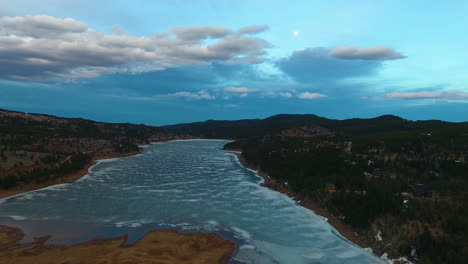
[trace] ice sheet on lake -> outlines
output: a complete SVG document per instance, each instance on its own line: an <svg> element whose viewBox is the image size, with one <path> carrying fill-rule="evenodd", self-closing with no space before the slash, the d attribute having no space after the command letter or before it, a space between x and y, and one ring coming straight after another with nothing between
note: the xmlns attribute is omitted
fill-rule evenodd
<svg viewBox="0 0 468 264"><path fill-rule="evenodd" d="M258 185L261 178L254 171L243 168L236 157L222 150L223 145L229 141L190 140L159 143L146 147L143 155L101 161L89 170L89 176L82 180L74 183L55 186L6 199L0 200L0 215L7 215L25 217L29 219L56 219L97 223L104 222L119 226L132 227L136 228L152 223L194 232L212 232L225 231L240 239L242 244L235 258L250 263L285 263L289 264L316 263L384 263L382 259L376 257L368 251L354 245L342 237L326 221L309 210L299 206L287 196Z"/></svg>

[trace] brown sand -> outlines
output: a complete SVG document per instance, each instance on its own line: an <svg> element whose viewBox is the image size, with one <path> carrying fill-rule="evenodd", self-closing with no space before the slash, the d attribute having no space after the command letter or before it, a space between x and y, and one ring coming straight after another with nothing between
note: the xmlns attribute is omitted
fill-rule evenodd
<svg viewBox="0 0 468 264"><path fill-rule="evenodd" d="M123 236L115 238L94 240L88 242L70 246L44 245L48 238L37 238L35 242L27 244L18 244L24 233L19 229L4 226L0 226L0 264L25 264L29 263L42 264L70 264L74 263L87 264L129 264L133 263L184 264L206 264L223 263L230 259L235 249L234 243L221 238L215 234L182 234L173 229L152 231L130 246L123 246L127 237Z"/></svg>

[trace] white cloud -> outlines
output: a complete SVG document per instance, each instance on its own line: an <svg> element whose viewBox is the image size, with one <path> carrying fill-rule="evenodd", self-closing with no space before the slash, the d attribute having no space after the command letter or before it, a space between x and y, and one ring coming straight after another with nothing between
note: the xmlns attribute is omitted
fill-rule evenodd
<svg viewBox="0 0 468 264"><path fill-rule="evenodd" d="M459 100L468 100L468 92L460 91L450 91L432 92L422 91L420 92L407 92L389 93L385 96L388 98L391 99L438 99Z"/></svg>
<svg viewBox="0 0 468 264"><path fill-rule="evenodd" d="M9 79L39 81L52 79L83 78L93 78L103 73L152 71L183 65L205 64L215 61L227 63L258 63L262 62L267 49L270 45L262 39L240 35L226 28L205 26L201 27L189 27L173 28L168 31L150 36L141 36L127 35L122 28L115 25L112 29L115 34L105 34L95 31L84 23L70 18L63 19L42 15L38 16L0 17L0 65L3 69L0 73L0 79ZM209 44L205 43L205 39L212 39ZM250 33L256 33L255 28L251 28Z"/></svg>
<svg viewBox="0 0 468 264"><path fill-rule="evenodd" d="M293 94L288 92L282 92L284 93L280 93L279 95L286 98L292 98L293 96Z"/></svg>
<svg viewBox="0 0 468 264"><path fill-rule="evenodd" d="M231 86L224 88L224 92L229 95L224 96L225 99L229 99L230 98L229 94L236 94L240 97L242 98L247 97L250 93L257 92L260 90L258 89L249 88L245 87L240 87Z"/></svg>
<svg viewBox="0 0 468 264"><path fill-rule="evenodd" d="M238 93L242 94L251 92L254 90L249 88L244 87L240 87L230 86L231 87L227 87L223 90L227 93Z"/></svg>
<svg viewBox="0 0 468 264"><path fill-rule="evenodd" d="M342 59L350 59L373 60L389 60L402 59L406 57L390 48L385 46L380 46L366 47L360 48L356 46L339 46L334 48L330 51L330 55Z"/></svg>
<svg viewBox="0 0 468 264"><path fill-rule="evenodd" d="M185 98L189 100L212 100L216 99L216 97L205 90L201 90L203 91L196 92L196 93L184 91L179 92L171 94L169 94L166 96L172 97L176 97Z"/></svg>
<svg viewBox="0 0 468 264"><path fill-rule="evenodd" d="M318 93L303 92L298 95L298 98L303 99L315 99L327 97L326 95Z"/></svg>

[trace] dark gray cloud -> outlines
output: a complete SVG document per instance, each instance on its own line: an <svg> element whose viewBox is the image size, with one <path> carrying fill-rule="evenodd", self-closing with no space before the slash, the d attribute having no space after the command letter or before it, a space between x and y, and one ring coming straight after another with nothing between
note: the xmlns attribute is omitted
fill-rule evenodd
<svg viewBox="0 0 468 264"><path fill-rule="evenodd" d="M389 60L402 59L406 57L390 48L385 46L380 46L366 47L360 48L356 46L339 46L334 48L330 51L330 55L342 59L348 59L371 60Z"/></svg>
<svg viewBox="0 0 468 264"><path fill-rule="evenodd" d="M250 26L242 28L238 30L238 33L243 34L257 34L265 31L269 29L270 28L266 25L257 25L255 26Z"/></svg>
<svg viewBox="0 0 468 264"><path fill-rule="evenodd" d="M299 82L311 83L329 81L335 81L347 78L371 75L375 73L381 65L381 61L363 60L345 60L330 56L330 50L323 48L312 48L294 52L291 56L279 60L276 64L278 68Z"/></svg>
<svg viewBox="0 0 468 264"><path fill-rule="evenodd" d="M175 34L178 38L186 40L196 41L203 40L208 38L217 39L225 37L231 34L233 32L230 30L222 27L204 26L197 27L190 27L174 28L169 31Z"/></svg>
<svg viewBox="0 0 468 264"><path fill-rule="evenodd" d="M123 29L118 28L117 34L109 35L97 32L90 28L84 23L71 19L63 19L47 16L27 16L23 17L0 17L0 79L39 81L54 79L94 78L103 73L130 73L154 71L186 65L194 65L207 64L217 61L229 64L244 63L261 63L269 44L261 39L240 35L222 27L195 27L175 28L167 32L148 37L142 36L125 35ZM203 43L206 38L214 39L208 44Z"/></svg>
<svg viewBox="0 0 468 264"><path fill-rule="evenodd" d="M203 90L211 92L217 90L224 93L224 88L231 86L241 87L249 87L249 92L256 91L250 88L263 88L272 86L272 80L262 76L255 65L249 64L234 64L213 63L206 65L197 65L183 66L168 68L162 70L135 74L126 73L122 74L107 74L91 79L83 79L73 85L82 90L84 89L94 93L133 95L140 97L151 97L157 95L166 95L181 92L185 92L196 93ZM189 94L178 94L181 96Z"/></svg>
<svg viewBox="0 0 468 264"><path fill-rule="evenodd" d="M89 30L86 24L70 18L61 19L44 15L33 16L27 15L29 16L13 17L0 17L0 35L8 35L27 36L35 38L42 38L55 37L59 35L70 33L80 33Z"/></svg>

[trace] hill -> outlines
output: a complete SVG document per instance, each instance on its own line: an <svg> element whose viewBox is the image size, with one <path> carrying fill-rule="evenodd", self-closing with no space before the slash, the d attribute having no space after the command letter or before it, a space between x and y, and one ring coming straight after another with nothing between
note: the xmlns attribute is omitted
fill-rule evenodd
<svg viewBox="0 0 468 264"><path fill-rule="evenodd" d="M310 125L320 126L329 129L333 130L340 134L348 136L375 133L382 133L400 131L427 131L436 129L459 128L463 128L465 132L468 127L468 122L462 123L453 123L436 120L420 121L411 121L392 115L386 115L374 118L366 119L352 118L354 119L339 120L329 119L310 114L297 115L291 114L280 114L263 119L249 119L230 121L222 120L218 121L214 120L210 120L203 122L188 123L164 126L162 128L175 133L188 134L195 136L209 138L228 138L232 139L253 137L278 132L285 129L301 126Z"/></svg>
<svg viewBox="0 0 468 264"><path fill-rule="evenodd" d="M4 196L17 189L26 190L66 180L66 177L89 166L93 160L101 158L130 155L139 152L138 145L173 139L180 137L157 127L124 123L107 123L77 118L63 118L49 115L0 110L0 196Z"/></svg>
<svg viewBox="0 0 468 264"><path fill-rule="evenodd" d="M243 151L240 157L244 164L260 171L265 179L265 186L286 193L303 205L323 214L341 231L352 241L364 247L371 247L376 254L388 253L392 257L405 256L416 263L466 263L468 259L467 236L468 211L466 204L468 185L468 123L453 123L436 120L412 121L389 115L366 119L333 120L313 115L278 115L263 119L228 121L210 121L163 127L175 133L185 133L200 137L234 139L224 148Z"/></svg>

